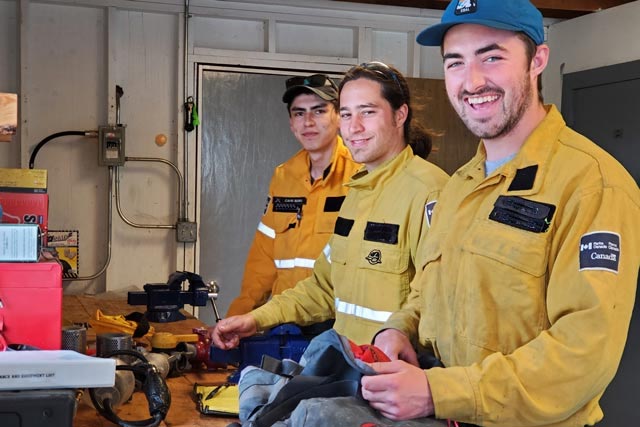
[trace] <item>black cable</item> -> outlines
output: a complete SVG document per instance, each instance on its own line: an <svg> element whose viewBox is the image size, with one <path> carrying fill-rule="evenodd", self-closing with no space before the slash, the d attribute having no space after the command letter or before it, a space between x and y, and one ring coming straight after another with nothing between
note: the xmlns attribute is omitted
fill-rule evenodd
<svg viewBox="0 0 640 427"><path fill-rule="evenodd" d="M126 350L122 349L113 351L103 356L106 358L114 356L131 356L140 360L141 364L132 366L128 365L117 365L115 370L123 370L132 371L137 376L143 376L142 388L148 403L151 416L148 420L130 421L120 419L112 408L111 399L107 397L100 402L95 393L94 389L90 389L90 397L98 413L108 420L121 427L157 427L167 415L170 406L171 400L170 392L164 380L155 366L148 362L147 358L139 352L132 350Z"/></svg>
<svg viewBox="0 0 640 427"><path fill-rule="evenodd" d="M54 139L59 137L75 135L80 136L84 136L88 133L85 131L65 131L61 132L55 133L48 136L38 143L34 149L30 157L29 164L29 170L34 168L35 159L38 152L45 144Z"/></svg>

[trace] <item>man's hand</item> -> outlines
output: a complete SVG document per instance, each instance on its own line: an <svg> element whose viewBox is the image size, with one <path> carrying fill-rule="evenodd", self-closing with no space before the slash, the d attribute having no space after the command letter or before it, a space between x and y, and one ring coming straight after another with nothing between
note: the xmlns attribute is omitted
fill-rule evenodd
<svg viewBox="0 0 640 427"><path fill-rule="evenodd" d="M392 360L402 360L417 367L419 366L416 353L406 335L396 329L386 329L378 334L375 338L374 345L380 349Z"/></svg>
<svg viewBox="0 0 640 427"><path fill-rule="evenodd" d="M427 377L423 370L400 360L389 362L373 363L369 364L379 375L364 376L361 381L363 398L369 401L370 406L378 411L384 416L393 420L405 420L429 416L435 413L434 405Z"/></svg>
<svg viewBox="0 0 640 427"><path fill-rule="evenodd" d="M219 321L216 326L208 329L209 338L212 340L213 345L221 349L227 350L238 346L240 339L249 336L256 334L257 330L256 322L252 315L248 314L233 316Z"/></svg>

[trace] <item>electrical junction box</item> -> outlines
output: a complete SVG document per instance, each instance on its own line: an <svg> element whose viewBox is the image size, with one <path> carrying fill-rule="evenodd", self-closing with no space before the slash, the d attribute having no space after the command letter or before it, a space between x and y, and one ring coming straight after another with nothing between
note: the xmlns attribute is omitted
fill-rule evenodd
<svg viewBox="0 0 640 427"><path fill-rule="evenodd" d="M176 234L177 242L183 242L188 243L197 241L197 222L178 221L176 228L177 233Z"/></svg>
<svg viewBox="0 0 640 427"><path fill-rule="evenodd" d="M123 166L125 162L125 126L113 126L100 126L98 130L99 148L99 155L98 164L101 166Z"/></svg>

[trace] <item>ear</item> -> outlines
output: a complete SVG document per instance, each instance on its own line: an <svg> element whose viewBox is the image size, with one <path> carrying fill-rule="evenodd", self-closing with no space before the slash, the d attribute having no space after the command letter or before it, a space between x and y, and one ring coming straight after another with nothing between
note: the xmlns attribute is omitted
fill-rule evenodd
<svg viewBox="0 0 640 427"><path fill-rule="evenodd" d="M531 62L531 67L530 67L532 75L536 77L540 75L546 67L548 63L549 57L549 47L545 44L541 44L536 47L536 52Z"/></svg>
<svg viewBox="0 0 640 427"><path fill-rule="evenodd" d="M394 115L397 127L403 127L408 115L408 108L407 104L404 104L394 112Z"/></svg>

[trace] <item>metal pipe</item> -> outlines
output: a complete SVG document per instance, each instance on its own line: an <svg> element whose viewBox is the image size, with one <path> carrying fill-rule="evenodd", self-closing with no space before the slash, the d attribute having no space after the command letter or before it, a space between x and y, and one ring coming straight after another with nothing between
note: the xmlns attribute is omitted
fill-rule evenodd
<svg viewBox="0 0 640 427"><path fill-rule="evenodd" d="M184 43L183 50L183 96L186 100L188 89L188 82L187 78L188 72L188 60L189 38L189 29L190 11L189 0L185 0L184 7L184 30L183 39ZM184 123L183 125L183 169L187 174L189 170L188 147L189 133L184 128ZM182 218L187 219L189 216L187 208L188 204L188 179L182 182L185 196L182 202L181 210Z"/></svg>
<svg viewBox="0 0 640 427"><path fill-rule="evenodd" d="M181 203L183 202L184 194L183 192L184 178L182 174L177 166L171 162L165 159L160 158L142 157L125 157L125 161L155 162L163 163L169 165L175 172L177 176L179 181L178 190L178 199ZM183 215L179 215L180 220L186 217Z"/></svg>
<svg viewBox="0 0 640 427"><path fill-rule="evenodd" d="M108 204L108 239L107 237L108 245L107 258L102 268L96 273L92 275L88 276L72 278L63 278L63 281L67 282L74 281L79 281L92 280L100 276L105 272L108 267L110 263L111 258L112 242L111 240L112 236L112 203L113 181L113 166L109 166Z"/></svg>
<svg viewBox="0 0 640 427"><path fill-rule="evenodd" d="M164 225L162 224L142 224L136 223L126 217L122 210L120 202L120 179L117 169L116 171L116 184L115 188L116 208L121 219L127 224L135 228L158 229L175 229L177 225L173 224ZM182 175L175 165L167 160L158 158L136 157L125 157L125 160L136 161L158 162L170 165L178 175L179 180L183 180ZM179 197L182 195L179 189Z"/></svg>

